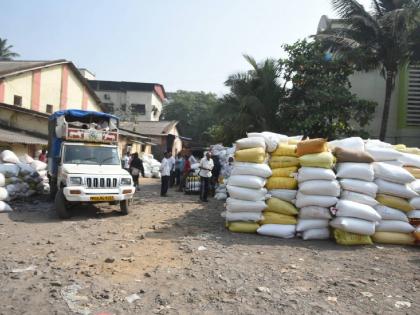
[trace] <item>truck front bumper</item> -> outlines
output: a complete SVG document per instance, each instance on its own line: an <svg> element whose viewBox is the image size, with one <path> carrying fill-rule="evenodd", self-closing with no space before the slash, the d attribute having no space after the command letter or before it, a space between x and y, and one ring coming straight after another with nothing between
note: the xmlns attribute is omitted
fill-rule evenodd
<svg viewBox="0 0 420 315"><path fill-rule="evenodd" d="M126 200L132 198L135 192L135 187L131 186L122 186L118 188L110 189L88 189L82 186L73 186L69 187L64 187L63 192L65 197L67 201L74 202L88 202L92 203L101 202L108 202Z"/></svg>

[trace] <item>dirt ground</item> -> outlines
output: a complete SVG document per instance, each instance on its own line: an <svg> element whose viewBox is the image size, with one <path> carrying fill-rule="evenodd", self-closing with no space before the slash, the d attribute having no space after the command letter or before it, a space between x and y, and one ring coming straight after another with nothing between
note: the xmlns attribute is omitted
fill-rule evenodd
<svg viewBox="0 0 420 315"><path fill-rule="evenodd" d="M419 247L383 246L342 247L331 241L303 241L298 239L286 240L255 235L233 234L226 230L220 214L223 208L223 202L212 200L207 204L198 203L198 196L190 196L170 190L168 199L159 197L159 181L142 179L142 189L137 195L130 216L121 216L115 211L117 206L81 207L75 209L72 219L64 221L58 220L51 203L41 198L35 198L26 203L14 203L15 212L0 215L0 314L226 314L413 314L420 314L420 251Z"/></svg>

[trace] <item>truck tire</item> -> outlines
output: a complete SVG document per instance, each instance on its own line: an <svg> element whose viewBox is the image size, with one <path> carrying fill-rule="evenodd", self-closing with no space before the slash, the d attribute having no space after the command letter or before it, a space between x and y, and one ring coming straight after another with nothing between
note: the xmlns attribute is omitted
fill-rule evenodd
<svg viewBox="0 0 420 315"><path fill-rule="evenodd" d="M60 219L66 219L70 218L70 214L68 210L67 200L65 198L63 191L63 189L61 189L57 191L55 198L55 208L58 215Z"/></svg>
<svg viewBox="0 0 420 315"><path fill-rule="evenodd" d="M49 175L50 191L50 200L54 201L57 194L57 188L56 177L50 177Z"/></svg>
<svg viewBox="0 0 420 315"><path fill-rule="evenodd" d="M129 200L121 200L120 203L120 208L121 214L126 215L130 214L129 213Z"/></svg>

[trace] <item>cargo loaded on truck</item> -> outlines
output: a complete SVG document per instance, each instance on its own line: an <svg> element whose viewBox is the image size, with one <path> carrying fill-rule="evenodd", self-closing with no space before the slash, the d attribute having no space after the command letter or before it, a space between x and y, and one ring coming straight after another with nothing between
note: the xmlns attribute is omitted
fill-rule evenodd
<svg viewBox="0 0 420 315"><path fill-rule="evenodd" d="M97 203L106 202L119 206L122 214L128 214L130 202L135 192L132 179L129 173L121 167L121 162L118 150L118 117L109 114L91 111L75 110L66 110L56 112L49 117L48 162L48 172L51 188L51 196L55 203L55 208L60 218L69 218L71 214L71 206L87 203Z"/></svg>

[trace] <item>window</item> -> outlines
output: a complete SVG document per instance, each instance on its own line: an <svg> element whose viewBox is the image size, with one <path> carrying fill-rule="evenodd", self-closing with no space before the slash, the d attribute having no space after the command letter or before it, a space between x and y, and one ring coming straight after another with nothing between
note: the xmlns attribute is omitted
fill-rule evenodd
<svg viewBox="0 0 420 315"><path fill-rule="evenodd" d="M110 95L108 94L104 94L104 99L106 100L110 100Z"/></svg>
<svg viewBox="0 0 420 315"><path fill-rule="evenodd" d="M106 112L111 113L115 112L114 111L114 103L102 103L104 107Z"/></svg>
<svg viewBox="0 0 420 315"><path fill-rule="evenodd" d="M53 105L47 104L46 107L46 112L51 114L52 112L53 114Z"/></svg>
<svg viewBox="0 0 420 315"><path fill-rule="evenodd" d="M420 126L420 66L410 66L408 69L408 90L407 97L406 118L406 122L407 126Z"/></svg>
<svg viewBox="0 0 420 315"><path fill-rule="evenodd" d="M22 106L22 97L18 95L14 95L14 105L21 106Z"/></svg>
<svg viewBox="0 0 420 315"><path fill-rule="evenodd" d="M126 104L121 104L121 111L126 111Z"/></svg>
<svg viewBox="0 0 420 315"><path fill-rule="evenodd" d="M135 114L144 115L146 114L146 111L145 104L131 104L131 112Z"/></svg>

